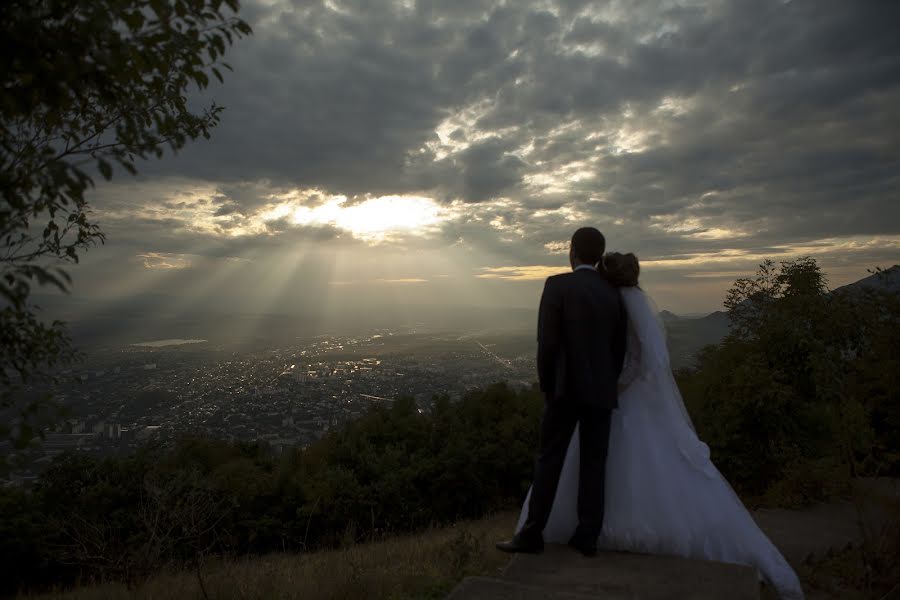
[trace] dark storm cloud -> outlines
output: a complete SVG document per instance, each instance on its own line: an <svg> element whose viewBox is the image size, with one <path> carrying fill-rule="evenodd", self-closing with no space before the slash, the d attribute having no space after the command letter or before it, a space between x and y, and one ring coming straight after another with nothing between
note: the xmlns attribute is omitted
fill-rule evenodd
<svg viewBox="0 0 900 600"><path fill-rule="evenodd" d="M589 161L595 177L571 187L609 200L623 217L639 220L662 214L703 217L722 226L749 225L754 234L818 236L898 232L898 137L891 134L900 124L900 46L886 24L898 17L898 6L885 3L747 3L735 2L704 10L684 9L657 13L666 30L642 42L628 21L613 25L606 21L581 16L572 26L562 43L588 43L593 39L606 54L594 58L583 53L534 53L531 85L500 89L502 99L479 123L522 123L517 135L534 140L529 162L548 166L538 170L549 174L575 161ZM609 135L625 125L645 130L644 148L634 152L617 152ZM658 108L670 96L687 102L686 114L658 115ZM576 126L554 135L540 113L549 111Z"/></svg>
<svg viewBox="0 0 900 600"><path fill-rule="evenodd" d="M506 141L499 137L493 137L486 140L474 143L453 158L443 159L450 163L443 171L449 174L445 187L455 192L451 197L458 197L467 202L482 202L501 195L520 183L526 164L518 157L512 154L513 147Z"/></svg>
<svg viewBox="0 0 900 600"><path fill-rule="evenodd" d="M389 190L404 180L404 161L407 150L421 146L431 135L455 91L443 89L435 73L439 55L446 46L463 43L452 34L416 20L415 14L406 16L383 9L343 14L318 5L296 10L276 4L267 10L251 10L257 35L233 49L229 57L236 71L225 86L215 91L216 100L228 108L214 142L191 148L164 166L168 169L214 180L255 180L261 178L310 186L322 186L337 192L357 193Z"/></svg>
<svg viewBox="0 0 900 600"><path fill-rule="evenodd" d="M210 232L199 238L187 224L189 204L207 206L222 233L245 227L276 198L298 189L305 193L293 201L313 208L335 193L349 196L348 205L373 195L414 193L463 206L438 235L421 243L463 244L507 264L545 264L553 259L546 245L565 240L581 223L597 224L616 248L639 247L648 258L676 260L725 249L772 256L820 239L900 235L900 37L893 31L900 18L900 3L872 0L711 0L707 2L426 0L245 3L243 13L256 32L230 49L227 59L235 69L209 96L227 108L211 141L192 144L177 156L142 168L152 182L164 176L211 183L212 191L186 200L153 193L142 200L173 212L139 224L134 243L161 252L189 251L191 244L221 254L277 244L278 237L347 243L348 235L330 227L301 229L284 220L270 223L261 239L216 241Z"/></svg>
<svg viewBox="0 0 900 600"><path fill-rule="evenodd" d="M425 148L443 117L475 101L493 100L477 127L485 133L511 126L514 130L494 133L512 147L535 139L546 156L604 154L578 137L606 118L614 124L625 102L639 111L654 108L666 95L693 97L723 123L711 137L686 141L694 150L672 155L664 174L684 177L712 166L709 159L736 157L741 148L721 147L718 135L741 134L732 145L746 139L746 132L782 137L825 121L870 126L880 119L897 120L896 111L873 113L865 98L897 91L900 45L892 30L900 15L898 4L879 1L739 1L670 7L665 3L565 3L419 2L410 10L400 2L276 3L266 8L246 2L246 13L257 34L233 48L228 56L237 71L213 95L228 109L212 143L193 146L168 167L216 180L268 178L345 193L400 192L422 181L409 168L411 157ZM561 119L583 119L583 126L559 141L545 139ZM475 198L517 182L515 177L500 175L497 184L463 186ZM463 159L452 169L440 169L449 188L466 179L470 163ZM820 148L827 135L814 126L804 147ZM760 177L762 173L746 172L736 176ZM783 156L783 163L796 164L793 156ZM733 85L744 86L739 93L728 92ZM598 47L597 56L584 49Z"/></svg>

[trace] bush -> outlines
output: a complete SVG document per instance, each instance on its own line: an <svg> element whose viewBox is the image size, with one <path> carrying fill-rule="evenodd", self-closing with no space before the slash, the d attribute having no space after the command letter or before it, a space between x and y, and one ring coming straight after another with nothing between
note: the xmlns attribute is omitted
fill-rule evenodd
<svg viewBox="0 0 900 600"><path fill-rule="evenodd" d="M845 487L851 476L897 474L900 433L897 376L900 358L896 341L900 336L900 297L870 288L827 293L825 279L815 261L807 258L783 263L777 271L770 261L763 264L755 278L738 280L726 299L732 330L720 345L704 349L695 368L678 372L678 382L701 437L710 445L715 463L743 496L803 503L821 499Z"/></svg>
<svg viewBox="0 0 900 600"><path fill-rule="evenodd" d="M537 390L516 391L501 383L470 393L455 404L439 397L431 414L421 414L410 397L375 407L367 415L305 449L275 457L264 444L232 443L202 438L185 438L169 449L147 448L128 458L104 459L67 455L58 458L32 491L0 490L0 529L5 559L0 569L8 593L17 587L75 582L76 578L114 579L136 585L165 564L196 565L208 554L242 555L333 546L475 517L520 504L532 474L542 400Z"/></svg>

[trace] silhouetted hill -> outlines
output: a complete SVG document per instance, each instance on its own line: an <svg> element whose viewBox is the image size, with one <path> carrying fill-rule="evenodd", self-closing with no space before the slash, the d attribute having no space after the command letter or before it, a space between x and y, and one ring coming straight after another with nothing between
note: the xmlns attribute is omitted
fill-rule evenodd
<svg viewBox="0 0 900 600"><path fill-rule="evenodd" d="M659 315L663 322L667 324L671 322L678 321L683 318L667 310L662 310Z"/></svg>
<svg viewBox="0 0 900 600"><path fill-rule="evenodd" d="M673 319L668 319L661 314L665 323L672 367L676 369L691 366L699 350L708 345L719 343L728 333L729 323L727 314L721 311L716 311L706 316L699 318L693 318L677 317Z"/></svg>
<svg viewBox="0 0 900 600"><path fill-rule="evenodd" d="M868 288L873 289L878 289L896 293L900 293L900 265L895 265L879 273L875 273L865 278L858 281L835 289L834 292L851 292Z"/></svg>

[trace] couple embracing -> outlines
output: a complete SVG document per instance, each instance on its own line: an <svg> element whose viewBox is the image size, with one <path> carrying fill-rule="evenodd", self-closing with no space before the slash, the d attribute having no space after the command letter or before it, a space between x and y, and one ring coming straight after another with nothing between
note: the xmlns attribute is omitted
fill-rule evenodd
<svg viewBox="0 0 900 600"><path fill-rule="evenodd" d="M534 479L512 540L496 544L502 551L540 553L545 542L566 543L586 556L594 556L599 549L671 555L756 566L762 578L787 600L804 598L797 575L759 527L711 461L708 446L697 437L670 369L664 329L652 300L638 286L639 262L633 254L605 253L605 238L597 229L585 227L573 234L570 250L572 272L548 278L541 298L538 329L538 374L545 401Z"/></svg>

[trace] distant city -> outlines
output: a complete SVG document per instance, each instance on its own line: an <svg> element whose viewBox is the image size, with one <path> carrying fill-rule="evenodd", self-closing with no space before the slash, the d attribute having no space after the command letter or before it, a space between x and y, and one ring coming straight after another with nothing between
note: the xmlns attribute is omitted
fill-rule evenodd
<svg viewBox="0 0 900 600"><path fill-rule="evenodd" d="M277 452L310 444L341 423L365 414L374 403L389 403L401 395L414 397L420 411L429 411L436 395L443 394L457 400L466 390L503 380L514 386L530 386L534 378L534 336L503 334L481 336L389 330L380 330L364 336L323 336L267 349L237 349L199 339L148 340L119 347L94 350L77 367L60 373L60 384L52 389L31 389L31 395L49 394L68 411L65 422L25 449L10 454L11 470L6 485L22 485L34 480L56 455L66 451L106 455L129 452L150 441L167 443L184 434L201 434L228 440L265 441Z"/></svg>

